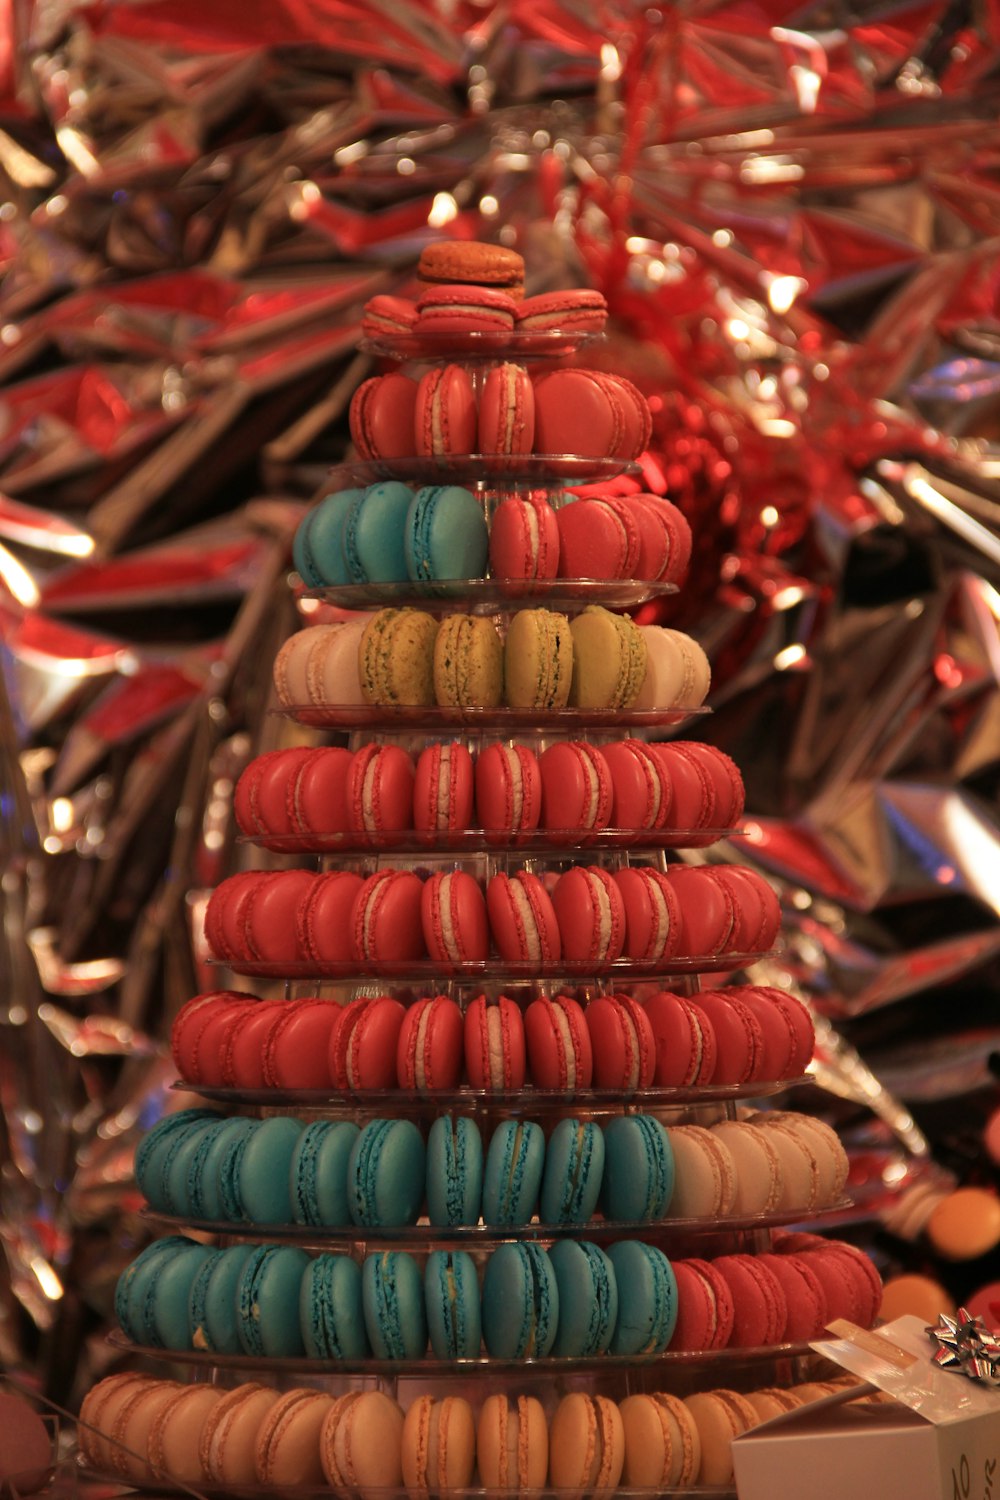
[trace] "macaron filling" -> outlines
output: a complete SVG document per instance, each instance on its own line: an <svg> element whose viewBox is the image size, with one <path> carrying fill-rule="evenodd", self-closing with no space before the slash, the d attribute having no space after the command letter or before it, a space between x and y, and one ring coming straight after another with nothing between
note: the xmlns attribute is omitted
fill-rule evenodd
<svg viewBox="0 0 1000 1500"><path fill-rule="evenodd" d="M523 883L517 880L510 880L507 886L513 909L515 923L523 941L523 957L531 962L539 962L543 959L542 940L529 895Z"/></svg>
<svg viewBox="0 0 1000 1500"><path fill-rule="evenodd" d="M558 1051L565 1079L566 1090L574 1090L577 1083L577 1063L576 1048L571 1025L567 1014L563 1007L556 1002L549 1007L555 1032Z"/></svg>
<svg viewBox="0 0 1000 1500"><path fill-rule="evenodd" d="M512 746L504 746L503 750L506 762L508 787L511 801L510 827L515 830L521 827L524 805L524 777L520 758L517 748Z"/></svg>

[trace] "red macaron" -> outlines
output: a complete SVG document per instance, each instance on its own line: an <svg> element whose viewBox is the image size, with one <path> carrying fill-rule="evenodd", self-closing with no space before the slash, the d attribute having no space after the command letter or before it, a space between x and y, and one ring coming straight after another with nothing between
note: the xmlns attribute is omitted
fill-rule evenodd
<svg viewBox="0 0 1000 1500"><path fill-rule="evenodd" d="M485 961L489 951L489 927L486 905L480 886L473 876L462 871L438 871L424 882L421 899L421 919L426 947L431 959L446 965Z"/></svg>
<svg viewBox="0 0 1000 1500"><path fill-rule="evenodd" d="M655 1043L649 1019L643 1007L628 995L599 997L588 1004L585 1010L585 1017L590 1034L594 1060L593 1077L595 1088L615 1090L626 1095L650 1087L654 1077L656 1060Z"/></svg>
<svg viewBox="0 0 1000 1500"><path fill-rule="evenodd" d="M781 1283L763 1259L750 1254L734 1254L716 1258L713 1263L715 1271L724 1277L732 1294L735 1316L728 1347L747 1348L773 1345L784 1341L788 1318L787 1305Z"/></svg>
<svg viewBox="0 0 1000 1500"><path fill-rule="evenodd" d="M571 996L560 994L554 997L538 997L528 1006L524 1019L529 1074L532 1082L538 1088L567 1092L590 1088L593 1074L593 1053L591 1039L582 1007Z"/></svg>
<svg viewBox="0 0 1000 1500"><path fill-rule="evenodd" d="M464 1052L464 1020L458 1004L446 995L419 998L407 1009L397 1040L396 1066L397 1082L401 1089L432 1092L455 1089L460 1082Z"/></svg>
<svg viewBox="0 0 1000 1500"><path fill-rule="evenodd" d="M717 1048L714 1030L706 1012L698 1002L670 991L661 991L649 997L645 1004L645 1011L653 1033L655 1052L654 1084L660 1088L685 1088L714 1081Z"/></svg>
<svg viewBox="0 0 1000 1500"><path fill-rule="evenodd" d="M826 1296L822 1283L810 1266L807 1257L796 1255L763 1254L758 1256L758 1262L768 1268L781 1285L785 1298L787 1316L785 1336L789 1342L805 1342L821 1336L829 1318Z"/></svg>
<svg viewBox="0 0 1000 1500"><path fill-rule="evenodd" d="M507 962L553 963L562 955L560 929L552 901L538 877L522 869L510 877L500 872L490 879L487 890L487 904L491 931L500 957Z"/></svg>
<svg viewBox="0 0 1000 1500"><path fill-rule="evenodd" d="M627 958L638 961L656 961L673 956L680 941L681 929L680 908L672 882L660 870L646 866L628 866L617 871L614 878L622 900L625 919L625 939L623 951Z"/></svg>
<svg viewBox="0 0 1000 1500"><path fill-rule="evenodd" d="M420 334L431 333L454 334L510 332L513 328L517 304L506 293L463 283L431 286L419 297L416 305L417 317L416 332Z"/></svg>
<svg viewBox="0 0 1000 1500"><path fill-rule="evenodd" d="M296 762L286 781L285 790L288 819L292 831L301 835L318 834L341 834L349 830L347 780L353 761L351 752L341 747L320 747L309 752L306 757Z"/></svg>
<svg viewBox="0 0 1000 1500"><path fill-rule="evenodd" d="M238 780L233 797L234 814L241 831L248 836L283 835L293 831L287 803L288 782L296 767L314 753L309 747L299 747L265 753L250 762Z"/></svg>
<svg viewBox="0 0 1000 1500"><path fill-rule="evenodd" d="M636 576L640 553L640 532L634 512L623 499L609 494L575 500L560 507L556 514L559 532L560 576L567 578L582 578L606 580L630 578Z"/></svg>
<svg viewBox="0 0 1000 1500"><path fill-rule="evenodd" d="M588 742L563 741L547 746L538 761L541 779L541 823L547 830L573 832L600 830L608 826L612 808L612 781L603 752Z"/></svg>
<svg viewBox="0 0 1000 1500"><path fill-rule="evenodd" d="M355 953L361 959L391 964L423 959L426 953L421 917L422 881L410 871L381 870L363 880L354 901L350 921Z"/></svg>
<svg viewBox="0 0 1000 1500"><path fill-rule="evenodd" d="M506 834L535 830L539 823L541 808L541 779L537 757L527 747L515 744L492 744L481 751L475 764L475 796L477 817L484 831Z"/></svg>
<svg viewBox="0 0 1000 1500"><path fill-rule="evenodd" d="M362 997L342 1008L340 1016L330 1035L328 1050L328 1066L334 1085L341 1089L353 1091L381 1090L395 1087L397 1080L397 1056L398 1040L405 1016L404 1005L390 997Z"/></svg>
<svg viewBox="0 0 1000 1500"><path fill-rule="evenodd" d="M264 1058L268 1036L272 1027L279 1023L287 1007L296 1007L300 1002L296 1000L263 1001L240 1017L240 1024L227 1033L222 1051L222 1073L224 1086L251 1091L265 1089Z"/></svg>
<svg viewBox="0 0 1000 1500"><path fill-rule="evenodd" d="M413 825L414 787L414 768L411 756L399 746L390 744L368 744L354 754L347 780L346 795L350 826L355 832L375 833L409 830Z"/></svg>
<svg viewBox="0 0 1000 1500"><path fill-rule="evenodd" d="M716 956L730 949L736 914L734 898L728 886L716 878L712 868L671 865L668 873L680 906L681 920L681 935L677 950L678 955L688 957Z"/></svg>
<svg viewBox="0 0 1000 1500"><path fill-rule="evenodd" d="M299 956L303 961L334 965L348 963L355 955L352 922L354 904L363 884L362 877L350 871L332 871L315 875L312 887L298 907L296 914L296 939Z"/></svg>
<svg viewBox="0 0 1000 1500"><path fill-rule="evenodd" d="M680 752L675 744L652 743L647 747L655 759L670 790L669 803L665 826L673 830L687 832L709 826L709 820L714 814L716 801L707 773L697 760Z"/></svg>
<svg viewBox="0 0 1000 1500"><path fill-rule="evenodd" d="M604 328L607 317L607 304L603 295L594 289L572 288L547 292L522 300L517 306L516 327L519 332L557 332L570 333L599 332Z"/></svg>
<svg viewBox="0 0 1000 1500"><path fill-rule="evenodd" d="M461 365L452 364L431 369L422 377L417 388L414 413L414 432L416 453L425 456L467 454L476 450L477 420L475 397L469 375Z"/></svg>
<svg viewBox="0 0 1000 1500"><path fill-rule="evenodd" d="M698 1003L711 1022L716 1042L716 1062L712 1082L721 1085L736 1085L761 1078L765 1052L763 1031L757 1017L736 993L720 990L705 990L698 995Z"/></svg>
<svg viewBox="0 0 1000 1500"><path fill-rule="evenodd" d="M468 829L472 822L474 783L473 761L465 744L454 741L426 746L417 760L413 789L413 826L420 832L442 832Z"/></svg>
<svg viewBox="0 0 1000 1500"><path fill-rule="evenodd" d="M615 828L648 831L668 827L672 803L672 784L654 748L638 740L627 739L603 747L602 753L610 773L612 792L611 822Z"/></svg>
<svg viewBox="0 0 1000 1500"><path fill-rule="evenodd" d="M732 1335L735 1317L733 1296L726 1278L717 1271L711 1262L699 1258L675 1259L673 1267L677 1288L677 1319L669 1346L670 1352L696 1352L726 1348Z"/></svg>
<svg viewBox="0 0 1000 1500"><path fill-rule="evenodd" d="M576 867L569 870L559 878L553 891L552 900L559 929L563 958L573 962L592 962L598 965L615 962L621 955L625 938L625 913L621 894L612 875L601 867Z"/></svg>
<svg viewBox="0 0 1000 1500"><path fill-rule="evenodd" d="M317 999L287 1004L268 1029L263 1054L262 1070L265 1086L287 1089L318 1089L330 1086L329 1051L331 1036L342 1014L342 1007L334 1001Z"/></svg>
<svg viewBox="0 0 1000 1500"><path fill-rule="evenodd" d="M349 423L351 435L360 456L365 460L408 457L414 453L417 384L402 373L392 372L365 381L354 394L349 409Z"/></svg>
<svg viewBox="0 0 1000 1500"><path fill-rule="evenodd" d="M610 377L599 372L580 369L552 371L535 381L535 446L537 452L554 455L571 454L589 458L604 458L618 455L625 433L625 418L621 394Z"/></svg>
<svg viewBox="0 0 1000 1500"><path fill-rule="evenodd" d="M529 375L521 366L503 362L491 369L486 378L479 396L478 415L478 453L492 455L515 455L531 453L533 449L535 417L534 391Z"/></svg>
<svg viewBox="0 0 1000 1500"><path fill-rule="evenodd" d="M496 509L491 524L489 540L489 560L491 573L495 578L509 580L532 579L549 579L557 576L559 567L559 534L556 516L544 492L527 491L523 494L505 498Z"/></svg>
<svg viewBox="0 0 1000 1500"><path fill-rule="evenodd" d="M464 1024L464 1045L466 1070L469 1082L473 1088L493 1092L509 1092L519 1090L524 1086L526 1066L525 1032L521 1012L514 1000L502 995L492 1002L484 996L476 997L467 1007Z"/></svg>

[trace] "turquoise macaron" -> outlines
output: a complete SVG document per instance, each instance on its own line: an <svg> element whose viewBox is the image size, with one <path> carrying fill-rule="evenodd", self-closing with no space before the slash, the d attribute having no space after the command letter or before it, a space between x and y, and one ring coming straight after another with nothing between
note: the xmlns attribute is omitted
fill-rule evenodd
<svg viewBox="0 0 1000 1500"><path fill-rule="evenodd" d="M305 1127L293 1151L290 1167L292 1214L294 1222L308 1226L341 1227L351 1223L347 1189L348 1163L351 1151L359 1136L359 1127L351 1121L314 1121Z"/></svg>
<svg viewBox="0 0 1000 1500"><path fill-rule="evenodd" d="M488 552L488 528L483 510L476 496L462 486L425 486L414 495L405 520L404 544L406 573L413 581L481 578L485 571Z"/></svg>
<svg viewBox="0 0 1000 1500"><path fill-rule="evenodd" d="M325 1360L342 1359L354 1360L368 1357L370 1349L362 1307L362 1269L351 1257L341 1254L322 1254L312 1260L301 1280L299 1312L302 1335L306 1354L312 1358Z"/></svg>
<svg viewBox="0 0 1000 1500"><path fill-rule="evenodd" d="M161 1259L147 1285L143 1317L149 1344L155 1347L181 1349L190 1347L189 1303L192 1285L201 1267L213 1259L218 1252L206 1245L190 1241Z"/></svg>
<svg viewBox="0 0 1000 1500"><path fill-rule="evenodd" d="M614 1243L607 1252L614 1268L618 1292L618 1315L608 1352L618 1355L641 1355L662 1353L669 1344L677 1321L678 1297L676 1280L669 1260L658 1248L634 1239Z"/></svg>
<svg viewBox="0 0 1000 1500"><path fill-rule="evenodd" d="M437 1250L429 1254L425 1267L424 1279L425 1301L431 1347L437 1357L444 1360L471 1358L478 1356L482 1339L480 1293L475 1263L467 1252Z"/></svg>
<svg viewBox="0 0 1000 1500"><path fill-rule="evenodd" d="M355 1225L371 1227L398 1227L415 1223L423 1202L425 1175L425 1147L420 1131L412 1121L401 1119L375 1119L366 1123L351 1149L347 1169L347 1194L349 1215Z"/></svg>
<svg viewBox="0 0 1000 1500"><path fill-rule="evenodd" d="M605 1353L609 1346L618 1316L618 1291L614 1266L608 1255L597 1245L565 1239L558 1241L547 1252L555 1273L559 1300L559 1319L551 1353L557 1357L578 1358Z"/></svg>
<svg viewBox="0 0 1000 1500"><path fill-rule="evenodd" d="M431 1125L426 1144L426 1198L429 1223L439 1227L477 1224L480 1216L483 1186L483 1150L481 1133L475 1121L463 1116L438 1116Z"/></svg>
<svg viewBox="0 0 1000 1500"><path fill-rule="evenodd" d="M413 496L409 487L397 481L387 481L368 487L360 498L355 500L347 510L343 533L344 556L349 577L355 583L375 582L380 583L405 581L408 577L404 547L404 529L407 515Z"/></svg>
<svg viewBox="0 0 1000 1500"><path fill-rule="evenodd" d="M156 1276L159 1263L168 1259L180 1249L193 1243L188 1238L172 1234L147 1246L139 1254L119 1275L116 1285L114 1303L116 1318L125 1334L136 1343L148 1346L152 1341L146 1322L146 1300L149 1289Z"/></svg>
<svg viewBox="0 0 1000 1500"><path fill-rule="evenodd" d="M667 1132L657 1119L647 1113L617 1117L604 1126L605 1162L601 1198L604 1215L609 1220L617 1222L648 1222L663 1219L668 1209L673 1193L675 1170L672 1150Z"/></svg>
<svg viewBox="0 0 1000 1500"><path fill-rule="evenodd" d="M556 1125L547 1142L540 1196L540 1218L546 1224L584 1224L591 1219L597 1206L605 1165L605 1148L602 1130L596 1122L566 1117Z"/></svg>
<svg viewBox="0 0 1000 1500"><path fill-rule="evenodd" d="M228 1218L221 1188L221 1179L224 1171L231 1172L230 1162L235 1158L235 1147L250 1135L258 1122L248 1118L238 1116L219 1120L199 1133L196 1147L190 1161L187 1186L187 1198L192 1219L199 1222L226 1222Z"/></svg>
<svg viewBox="0 0 1000 1500"><path fill-rule="evenodd" d="M486 1154L482 1200L483 1223L499 1227L522 1225L529 1222L537 1205L545 1158L544 1135L540 1125L533 1121L505 1120L498 1125L491 1138Z"/></svg>
<svg viewBox="0 0 1000 1500"><path fill-rule="evenodd" d="M311 1258L297 1247L270 1244L256 1246L246 1262L237 1284L238 1330L244 1352L250 1356L287 1357L305 1354L299 1314L301 1283Z"/></svg>
<svg viewBox="0 0 1000 1500"><path fill-rule="evenodd" d="M237 1288L243 1271L255 1248L252 1244L238 1244L219 1251L215 1259L205 1262L197 1273L191 1288L189 1310L192 1344L194 1348L229 1355L239 1355L244 1351L239 1335Z"/></svg>
<svg viewBox="0 0 1000 1500"><path fill-rule="evenodd" d="M556 1336L559 1314L559 1293L554 1269L546 1251L533 1242L508 1242L497 1247L487 1261L483 1279L481 1303L484 1341L490 1356L502 1359L537 1358L549 1354Z"/></svg>
<svg viewBox="0 0 1000 1500"><path fill-rule="evenodd" d="M191 1212L190 1186L193 1164L203 1155L208 1143L219 1129L220 1121L216 1120L196 1124L177 1136L162 1161L161 1192L169 1213L187 1218Z"/></svg>
<svg viewBox="0 0 1000 1500"><path fill-rule="evenodd" d="M183 1140L191 1130L220 1119L216 1112L201 1108L193 1108L163 1117L144 1137L135 1150L134 1173L138 1188L153 1209L161 1213L169 1212L162 1185L162 1179L164 1160L178 1140Z"/></svg>
<svg viewBox="0 0 1000 1500"><path fill-rule="evenodd" d="M291 1179L291 1162L303 1130L301 1121L287 1116L274 1116L259 1122L258 1128L247 1136L235 1167L235 1193L245 1220L257 1224L287 1224L292 1222Z"/></svg>
<svg viewBox="0 0 1000 1500"><path fill-rule="evenodd" d="M294 567L307 587L314 588L329 585L343 585L351 582L344 555L344 525L349 508L364 495L363 489L355 488L335 492L327 496L304 517L295 534L292 550Z"/></svg>
<svg viewBox="0 0 1000 1500"><path fill-rule="evenodd" d="M242 1158L249 1142L263 1124L259 1119L246 1120L246 1129L233 1135L219 1163L217 1183L222 1220L234 1223L243 1223L246 1218L239 1192L239 1186Z"/></svg>
<svg viewBox="0 0 1000 1500"><path fill-rule="evenodd" d="M387 1360L417 1359L425 1355L428 1337L423 1280L415 1259L405 1252L386 1251L366 1256L362 1269L362 1301L365 1326L373 1353L377 1358Z"/></svg>

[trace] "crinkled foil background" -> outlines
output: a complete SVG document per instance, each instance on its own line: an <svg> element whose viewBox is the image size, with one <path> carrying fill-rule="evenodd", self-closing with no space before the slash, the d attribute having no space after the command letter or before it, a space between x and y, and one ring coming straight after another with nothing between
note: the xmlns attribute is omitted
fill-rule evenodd
<svg viewBox="0 0 1000 1500"><path fill-rule="evenodd" d="M277 743L287 730L267 714L273 649L293 623L288 538L304 504L346 449L345 402L370 366L357 345L361 302L376 289L406 284L428 239L499 237L529 261L529 291L590 282L606 293L614 317L602 360L628 370L650 396L657 422L647 476L687 510L699 538L692 581L669 617L704 641L714 660L713 716L706 733L744 766L749 791L748 843L716 855L755 859L780 884L787 913L786 947L758 975L808 994L826 1026L817 1079L865 1127L880 1193L927 1157L928 1127L955 1100L985 1096L997 1022L1000 752L1000 7L996 0L677 0L661 8L583 0L417 0L5 4L0 14L0 1362L28 1370L52 1395L75 1393L107 1367L101 1338L116 1274L145 1232L129 1176L135 1134L163 1110L171 1077L163 1043L172 1013L212 976L197 948L198 894L248 856L233 843L231 785L251 752ZM954 1131L929 1129L939 1166L956 1167Z"/></svg>

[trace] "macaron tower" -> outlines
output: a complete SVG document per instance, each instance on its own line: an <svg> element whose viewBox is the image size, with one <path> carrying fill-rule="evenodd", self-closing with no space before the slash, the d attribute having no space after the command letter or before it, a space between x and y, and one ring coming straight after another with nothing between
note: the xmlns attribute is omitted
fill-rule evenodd
<svg viewBox="0 0 1000 1500"><path fill-rule="evenodd" d="M234 791L234 815L245 840L266 851L206 895L205 942L219 982L176 1014L170 1042L179 1075L202 1105L163 1118L138 1146L135 1176L162 1234L127 1267L117 1285L118 1342L192 1372L189 1385L114 1375L87 1397L87 1464L141 1487L170 1481L287 1496L321 1488L365 1497L535 1490L600 1495L732 1487L731 1439L794 1401L785 1388L818 1380L807 1345L833 1317L872 1324L882 1289L872 1262L853 1247L800 1228L842 1202L848 1162L833 1132L784 1098L813 1056L812 1019L794 995L750 981L745 968L777 941L781 908L767 879L731 858L744 804L739 769L685 721L709 691L705 652L681 632L634 625L630 610L682 585L692 542L687 521L666 497L643 493L637 460L651 437L647 400L626 378L584 368L607 313L599 293L575 290L525 298L521 258L500 246L431 245L420 258L421 295L373 297L362 326L371 351L399 366L363 384L350 411L357 461L335 476L295 537L299 579L340 615L290 636L275 660L274 688L288 725L287 745L252 759Z"/></svg>

